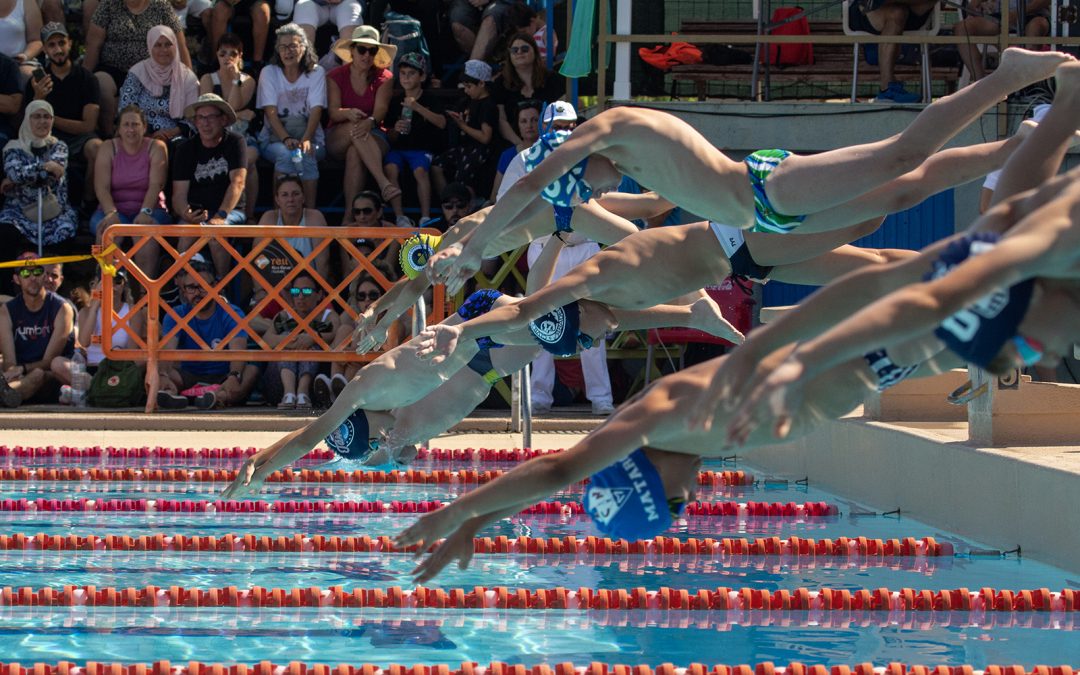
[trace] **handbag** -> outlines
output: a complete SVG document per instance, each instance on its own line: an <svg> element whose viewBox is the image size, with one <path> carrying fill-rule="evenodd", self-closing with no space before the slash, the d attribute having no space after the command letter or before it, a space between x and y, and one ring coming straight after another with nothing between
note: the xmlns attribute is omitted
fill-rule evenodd
<svg viewBox="0 0 1080 675"><path fill-rule="evenodd" d="M41 222L50 221L60 215L62 208L56 195L51 189L42 188L43 192L41 196ZM22 207L23 216L29 221L38 222L38 201L35 199L28 204Z"/></svg>
<svg viewBox="0 0 1080 675"><path fill-rule="evenodd" d="M133 361L117 361L105 358L100 363L92 379L87 395L87 403L92 407L115 408L141 406L147 401L144 385L145 373L145 364Z"/></svg>

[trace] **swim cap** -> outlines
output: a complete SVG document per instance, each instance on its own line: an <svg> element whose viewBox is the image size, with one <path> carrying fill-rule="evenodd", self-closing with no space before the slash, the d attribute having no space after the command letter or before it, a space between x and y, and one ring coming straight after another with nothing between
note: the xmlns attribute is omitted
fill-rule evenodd
<svg viewBox="0 0 1080 675"><path fill-rule="evenodd" d="M556 206L568 207L573 205L573 198L576 194L583 203L591 198L593 190L584 178L585 169L588 161L587 157L545 188L540 194L543 199ZM525 168L529 173L533 170L558 147L570 137L571 132L566 130L555 130L544 134L529 148L525 151L524 160Z"/></svg>
<svg viewBox="0 0 1080 675"><path fill-rule="evenodd" d="M369 423L364 409L357 409L337 429L324 439L327 444L336 455L342 458L362 463L374 452L378 449L378 441L370 441L369 436Z"/></svg>
<svg viewBox="0 0 1080 675"><path fill-rule="evenodd" d="M997 288L944 320L935 331L935 336L942 340L951 351L969 363L986 369L1000 352L1003 346L1017 334L1017 328L1026 314L1033 293L1034 279L1029 279L1007 288ZM924 279L935 280L947 274L969 257L990 251L998 243L998 235L990 233L973 233L948 245L933 266L933 271Z"/></svg>
<svg viewBox="0 0 1080 675"><path fill-rule="evenodd" d="M572 356L577 354L580 330L580 310L576 301L542 315L529 324L529 330L538 344L546 351L557 356Z"/></svg>
<svg viewBox="0 0 1080 675"><path fill-rule="evenodd" d="M427 262L437 249L441 241L441 237L419 233L411 236L403 242L399 254L399 262L404 275L410 279L415 279L420 275Z"/></svg>
<svg viewBox="0 0 1080 675"><path fill-rule="evenodd" d="M601 532L605 535L631 541L651 538L667 530L673 523L660 474L641 448L590 477L583 504L584 508Z"/></svg>

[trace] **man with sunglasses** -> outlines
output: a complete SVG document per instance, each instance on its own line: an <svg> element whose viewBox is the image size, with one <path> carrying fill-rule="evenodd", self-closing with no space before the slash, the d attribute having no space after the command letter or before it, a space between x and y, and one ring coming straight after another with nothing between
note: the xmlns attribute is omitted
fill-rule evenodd
<svg viewBox="0 0 1080 675"><path fill-rule="evenodd" d="M3 358L4 369L0 381L0 402L6 407L17 407L24 402L55 403L59 397L59 382L50 374L53 360L59 358L70 359L74 350L74 311L69 303L45 288L45 268L32 262L38 257L30 252L19 257L26 262L13 276L19 291L15 297L0 308L0 354Z"/></svg>
<svg viewBox="0 0 1080 675"><path fill-rule="evenodd" d="M241 360L224 361L185 361L175 364L162 361L158 364L160 388L156 396L157 406L164 409L183 409L189 405L189 399L198 408L224 407L243 403L254 388L260 369ZM199 350L207 347L215 349L236 326L236 322L225 308L226 299L220 296L214 286L216 280L211 265L197 252L189 262L191 270L178 277L182 303L174 309L180 318L189 318L188 324L165 342L163 349ZM247 345L247 334L242 329L230 338L225 349L244 350ZM170 313L166 313L162 321L161 333L163 338L176 328L177 322ZM245 312L230 304L235 316L243 316Z"/></svg>
<svg viewBox="0 0 1080 675"><path fill-rule="evenodd" d="M475 212L473 205L472 193L464 183L452 182L445 187L440 195L443 218L442 223L435 222L425 225L431 227L436 227L444 232L457 224L459 220Z"/></svg>

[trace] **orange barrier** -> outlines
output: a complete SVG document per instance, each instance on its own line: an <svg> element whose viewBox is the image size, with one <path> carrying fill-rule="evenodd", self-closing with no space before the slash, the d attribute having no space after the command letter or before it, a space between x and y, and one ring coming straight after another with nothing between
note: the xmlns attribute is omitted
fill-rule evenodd
<svg viewBox="0 0 1080 675"><path fill-rule="evenodd" d="M346 294L351 282L366 272L385 289L393 285L373 264L395 241L400 242L416 232L438 235L437 229L396 228L168 225L163 226L117 225L107 229L95 254L116 245L112 253L115 266L128 272L130 280L147 290L125 317L119 317L113 304L112 277L104 274L101 294L103 317L101 343L106 357L147 362L147 382L152 392L159 388L157 361L212 361L233 360L256 361L294 361L298 359L335 362L367 361L377 357L378 353L358 355L346 343L331 345L311 326L327 308L344 308L344 314L355 321L358 315ZM302 271L310 274L325 296L306 317L294 317L298 325L273 348L251 327L251 321L273 301L285 308L292 306L285 297L285 289ZM197 274L193 275L207 292L186 317L181 317L160 297L174 279L192 270L190 260L197 252L210 262L210 242L218 244L230 257L230 271L210 285ZM188 326L197 312L216 302L238 325L215 345L209 345ZM356 260L358 266L334 285L315 270L314 261L334 241ZM224 300L226 288L244 272L267 294L242 316ZM164 259L173 261L157 278L151 278L134 263L134 255L153 242L159 245ZM192 350L165 349L161 347L183 330L200 348ZM447 316L443 286L435 287L431 321L438 322ZM312 253L302 257L288 240L299 236L313 240ZM146 339L134 334L130 322L139 311L146 311ZM249 349L225 351L229 341L244 331L249 337ZM112 336L122 329L129 334L128 349L115 349ZM354 243L359 237L375 243L372 253L365 256ZM309 349L286 349L302 335L312 340ZM179 238L192 238L195 242L181 254L173 244ZM160 332L162 317L169 316L177 323L166 335ZM271 283L263 269L279 266L278 281ZM248 252L241 254L234 240L249 240ZM147 412L155 407L155 396L148 397ZM134 242L127 248L117 244L130 238Z"/></svg>
<svg viewBox="0 0 1080 675"><path fill-rule="evenodd" d="M403 588L304 588L225 587L215 588L158 587L126 588L66 585L62 588L0 587L0 606L221 607L300 607L489 609L646 610L705 611L723 610L788 611L899 611L1043 612L1066 613L1080 612L1080 590L1065 589L1058 593L1043 589L1013 591L984 588L973 592L965 588L936 591L905 588L894 592L887 589L782 589L775 591L750 587L689 590L664 587L651 591L641 587L629 589L555 588L532 589L477 586L471 589Z"/></svg>
<svg viewBox="0 0 1080 675"><path fill-rule="evenodd" d="M1074 669L1069 666L1034 666L1030 671L1021 666L989 665L979 671L970 665L943 665L932 667L892 662L881 666L865 663L854 665L810 665L794 662L786 666L777 666L769 661L755 665L712 665L693 663L680 668L670 663L653 666L645 664L630 665L593 662L587 665L576 665L570 662L530 665L495 662L485 665L464 661L458 668L446 664L424 665L391 664L384 666L373 664L311 664L297 661L281 664L263 661L253 665L192 662L173 664L164 659L149 664L87 662L81 665L70 662L22 664L16 662L0 663L0 675L1073 675Z"/></svg>
<svg viewBox="0 0 1080 675"><path fill-rule="evenodd" d="M499 537L474 538L474 552L482 554L592 555L625 556L654 554L674 557L719 556L724 559L736 556L761 556L814 559L820 557L892 558L897 557L942 557L954 555L953 546L927 537L922 539L884 540L861 537L816 540L794 537L782 540L778 537L753 539L733 538L680 539L660 536L647 540L631 541L590 536L578 538L571 536L557 538ZM219 537L160 533L153 535L50 535L43 533L29 535L0 535L0 551L153 551L283 553L398 553L416 551L416 546L398 547L389 536L363 536L347 537L316 535L271 536L248 534L227 534Z"/></svg>

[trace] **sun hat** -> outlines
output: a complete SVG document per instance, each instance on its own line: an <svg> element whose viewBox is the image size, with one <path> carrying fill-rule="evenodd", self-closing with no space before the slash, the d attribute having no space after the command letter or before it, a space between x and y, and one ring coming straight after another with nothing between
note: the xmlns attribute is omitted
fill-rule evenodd
<svg viewBox="0 0 1080 675"><path fill-rule="evenodd" d="M185 110L185 117L190 120L194 119L197 109L201 107L211 106L216 108L222 112L227 118L226 126L232 125L237 120L235 112L231 106L226 101L216 94L210 93L199 95L194 103L188 106Z"/></svg>
<svg viewBox="0 0 1080 675"><path fill-rule="evenodd" d="M355 28L350 36L339 39L333 46L334 53L346 63L353 61L352 47L355 43L380 48L373 61L376 67L387 68L391 65L397 52L397 46L381 43L378 31L372 26L362 25Z"/></svg>
<svg viewBox="0 0 1080 675"><path fill-rule="evenodd" d="M481 82L490 82L492 79L492 70L489 64L481 60L476 59L472 59L465 62L464 69L463 80Z"/></svg>

